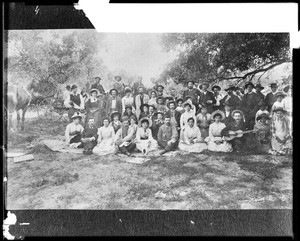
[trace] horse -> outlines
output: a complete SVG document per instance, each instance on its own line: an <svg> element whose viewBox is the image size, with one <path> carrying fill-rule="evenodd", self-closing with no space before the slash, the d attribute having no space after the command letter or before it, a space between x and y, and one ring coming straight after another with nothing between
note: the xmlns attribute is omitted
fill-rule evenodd
<svg viewBox="0 0 300 241"><path fill-rule="evenodd" d="M13 130L12 116L15 111L17 112L17 128L20 124L20 111L22 111L22 117L21 130L24 130L24 126L25 116L27 109L31 101L32 97L30 93L24 88L19 86L9 86L8 84L7 89L7 98L6 109L8 116L8 129Z"/></svg>

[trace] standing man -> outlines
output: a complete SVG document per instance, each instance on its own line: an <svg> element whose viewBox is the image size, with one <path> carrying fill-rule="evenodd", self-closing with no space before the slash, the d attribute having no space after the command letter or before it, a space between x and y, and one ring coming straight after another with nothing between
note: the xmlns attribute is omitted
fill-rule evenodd
<svg viewBox="0 0 300 241"><path fill-rule="evenodd" d="M143 87L144 89L144 84L142 82L142 76L138 76L136 83L135 81L132 87L134 94L135 95L139 94L138 93L138 91L139 87Z"/></svg>
<svg viewBox="0 0 300 241"><path fill-rule="evenodd" d="M141 111L140 107L145 104L148 104L149 99L150 99L148 95L146 94L144 94L144 89L143 87L139 87L138 89L138 93L135 98L135 103L136 115L138 119L139 119L141 112Z"/></svg>
<svg viewBox="0 0 300 241"><path fill-rule="evenodd" d="M267 106L267 110L270 112L273 105L276 101L276 97L275 94L277 93L278 87L276 83L272 83L270 84L271 92L267 94L265 98L265 102Z"/></svg>
<svg viewBox="0 0 300 241"><path fill-rule="evenodd" d="M94 78L95 82L92 84L91 89L98 89L100 93L103 93L101 94L105 93L105 91L103 87L100 83L101 78L100 77L96 77Z"/></svg>
<svg viewBox="0 0 300 241"><path fill-rule="evenodd" d="M124 96L124 90L125 86L123 82L122 84L122 77L120 76L115 76L115 81L113 85L113 88L117 90L118 94L121 98Z"/></svg>
<svg viewBox="0 0 300 241"><path fill-rule="evenodd" d="M177 93L176 94L176 90L173 86L170 90L170 97L172 97L172 100L176 102L179 97Z"/></svg>
<svg viewBox="0 0 300 241"><path fill-rule="evenodd" d="M110 95L107 100L106 107L106 112L107 116L110 116L112 112L118 112L121 116L122 110L122 103L121 99L118 95L118 91L115 89L111 89L109 93L110 93Z"/></svg>
<svg viewBox="0 0 300 241"><path fill-rule="evenodd" d="M224 90L228 93L227 94L221 101L221 105L224 106L224 103L227 102L231 105L233 110L238 109L240 108L241 104L241 100L235 95L233 91L237 88L233 85L231 85L226 89Z"/></svg>
<svg viewBox="0 0 300 241"><path fill-rule="evenodd" d="M192 97L192 101L193 105L197 106L198 100L199 96L200 98L201 93L198 89L194 88L194 81L190 80L187 83L187 85L188 89L183 92L183 98L185 101L187 96L191 96Z"/></svg>
<svg viewBox="0 0 300 241"><path fill-rule="evenodd" d="M254 93L253 89L255 87L253 83L249 82L248 81L245 85L245 89L247 89L247 93L243 96L242 103L242 109L244 112L246 120L246 125L247 123L248 128L253 128L255 124L255 117L257 110L258 112L259 106L260 98L258 94Z"/></svg>
<svg viewBox="0 0 300 241"><path fill-rule="evenodd" d="M83 110L84 110L84 100L82 96L78 91L77 85L72 85L70 94L66 99L64 103L65 105L65 107L69 108L68 112L68 116L71 123L72 122L72 118L71 118L75 112L79 112Z"/></svg>
<svg viewBox="0 0 300 241"><path fill-rule="evenodd" d="M164 91L164 86L162 85L157 85L156 87L157 93L157 97L165 97L165 95L163 91Z"/></svg>
<svg viewBox="0 0 300 241"><path fill-rule="evenodd" d="M178 131L180 131L180 122L181 112L180 112L176 110L176 106L175 101L170 101L168 104L168 109L169 109L166 113L167 116L168 114L171 118L171 123L173 123Z"/></svg>
<svg viewBox="0 0 300 241"><path fill-rule="evenodd" d="M178 132L175 126L171 123L171 119L170 115L165 115L164 118L164 123L159 129L157 137L158 144L161 148L165 149L159 154L161 155L165 153L176 149L178 144Z"/></svg>
<svg viewBox="0 0 300 241"><path fill-rule="evenodd" d="M200 95L198 108L206 107L208 113L212 113L213 111L213 106L216 102L216 100L213 93L209 91L208 90L209 84L206 82L200 85L199 84L199 88L203 91L202 92Z"/></svg>

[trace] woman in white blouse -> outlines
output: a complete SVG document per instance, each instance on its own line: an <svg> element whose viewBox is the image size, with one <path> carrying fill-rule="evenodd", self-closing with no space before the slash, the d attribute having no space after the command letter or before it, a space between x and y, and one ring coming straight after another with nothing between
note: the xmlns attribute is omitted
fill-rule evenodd
<svg viewBox="0 0 300 241"><path fill-rule="evenodd" d="M135 113L134 103L134 99L132 95L132 89L130 87L126 87L125 90L125 95L122 99L122 112L123 114L125 110L128 105L132 106L132 112Z"/></svg>
<svg viewBox="0 0 300 241"><path fill-rule="evenodd" d="M156 140L152 137L152 132L150 128L149 127L151 122L149 118L145 117L140 120L140 126L142 127L139 127L136 133L136 145L137 149L143 153L143 154L147 155L148 152L153 151L158 149L158 145Z"/></svg>
<svg viewBox="0 0 300 241"><path fill-rule="evenodd" d="M201 153L202 151L207 149L207 145L204 141L203 143L203 138L201 137L201 133L199 127L196 125L195 124L194 117L193 119L192 117L188 119L188 123L185 128L185 130L182 136L182 139L180 140L178 148L183 151L195 153Z"/></svg>
<svg viewBox="0 0 300 241"><path fill-rule="evenodd" d="M222 138L221 134L222 130L227 126L225 124L220 121L225 118L225 114L221 111L217 110L212 113L211 116L214 121L209 127L209 136L204 140L207 142L208 146L208 150L215 152L232 152L232 145Z"/></svg>
<svg viewBox="0 0 300 241"><path fill-rule="evenodd" d="M94 147L93 152L94 154L99 155L103 155L112 154L116 153L117 149L114 142L115 134L114 128L110 125L109 124L109 120L108 118L104 118L103 122L103 126L98 129L98 142L96 147Z"/></svg>
<svg viewBox="0 0 300 241"><path fill-rule="evenodd" d="M67 125L65 132L65 140L67 144L73 147L76 147L80 145L81 143L81 135L84 129L80 122L82 118L81 114L79 112L75 112L71 118L72 122L71 123Z"/></svg>
<svg viewBox="0 0 300 241"><path fill-rule="evenodd" d="M149 105L153 105L156 109L157 107L157 95L156 91L152 90L150 93L150 98L148 102Z"/></svg>

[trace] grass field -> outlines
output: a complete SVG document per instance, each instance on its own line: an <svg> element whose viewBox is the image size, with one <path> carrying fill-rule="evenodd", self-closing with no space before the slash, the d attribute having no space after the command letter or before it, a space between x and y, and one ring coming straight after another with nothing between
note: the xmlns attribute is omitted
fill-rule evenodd
<svg viewBox="0 0 300 241"><path fill-rule="evenodd" d="M208 153L204 154L188 154L171 156L149 157L150 160L142 164L134 164L126 162L130 157L119 155L102 157L54 152L42 144L40 140L57 138L61 139L67 122L54 123L48 120L27 119L24 131L18 131L14 133L8 132L8 151L15 151L22 150L34 154L35 160L25 162L15 163L9 159L7 163L7 173L8 177L6 201L8 209L150 209L275 209L292 208L292 157L261 155L244 155Z"/></svg>

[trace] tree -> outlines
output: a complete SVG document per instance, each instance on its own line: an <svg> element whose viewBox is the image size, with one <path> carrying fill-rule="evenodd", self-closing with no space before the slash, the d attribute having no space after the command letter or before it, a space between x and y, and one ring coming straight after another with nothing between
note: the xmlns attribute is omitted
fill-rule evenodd
<svg viewBox="0 0 300 241"><path fill-rule="evenodd" d="M29 84L29 89L42 95L50 95L56 93L60 85L67 83L74 83L82 85L93 78L96 74L107 73L108 71L99 57L96 57L101 40L100 35L93 31L74 31L65 35L50 31L25 31L21 33L17 31L9 34L8 43L11 56L8 56L8 72L26 80L24 84ZM15 77L10 76L12 80Z"/></svg>
<svg viewBox="0 0 300 241"><path fill-rule="evenodd" d="M269 70L284 63L291 62L291 58L289 46L289 34L283 33L207 33L203 34L193 33L182 33L178 34L164 34L162 38L162 43L166 52L174 50L179 51L178 58L166 66L160 77L163 80L171 78L178 82L184 82L189 79L199 82L207 81L212 82L227 80L233 81L252 80L254 76L259 76L258 80Z"/></svg>

